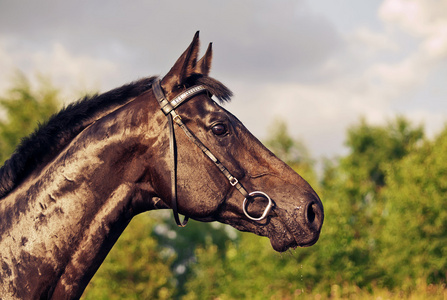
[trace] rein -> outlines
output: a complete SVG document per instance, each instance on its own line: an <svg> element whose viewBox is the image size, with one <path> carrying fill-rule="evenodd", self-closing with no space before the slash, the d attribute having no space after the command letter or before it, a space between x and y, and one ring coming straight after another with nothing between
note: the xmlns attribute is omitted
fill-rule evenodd
<svg viewBox="0 0 447 300"><path fill-rule="evenodd" d="M245 198L242 205L244 214L250 219L256 221L260 221L267 217L273 206L273 202L267 194L259 191L248 193L242 185L212 153L189 129L183 122L180 116L176 113L175 109L192 97L208 90L202 85L197 85L190 88L180 94L170 101L166 98L162 89L159 78L152 85L153 92L161 107L161 109L167 117L169 126L170 136L171 176L171 204L176 224L180 227L185 227L189 219L186 215L181 223L178 212L177 199L177 151L174 126L174 122L182 129L191 142L198 146L202 151L218 168L225 176L231 185L237 189ZM265 197L268 201L268 204L261 216L257 218L252 216L247 212L246 207L250 199L252 199L257 196Z"/></svg>

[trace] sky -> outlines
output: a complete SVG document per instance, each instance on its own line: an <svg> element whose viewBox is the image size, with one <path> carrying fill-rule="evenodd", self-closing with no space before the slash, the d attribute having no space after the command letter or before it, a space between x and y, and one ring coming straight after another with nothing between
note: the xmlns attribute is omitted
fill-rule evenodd
<svg viewBox="0 0 447 300"><path fill-rule="evenodd" d="M24 72L34 82L37 74L43 74L62 90L65 104L75 100L84 92L106 91L142 77L165 74L190 43L195 32L200 29L202 55L209 42L213 42L214 55L211 76L226 84L235 95L226 108L238 117L252 133L262 140L268 137L269 129L276 119L287 122L290 135L305 144L314 159L343 155L346 151L344 144L347 129L358 124L361 118L374 125L385 124L399 115L404 116L417 125L424 125L428 136L432 137L445 127L447 116L447 0L252 0L124 1L120 0L100 1L0 0L0 96L8 89L17 70Z"/></svg>

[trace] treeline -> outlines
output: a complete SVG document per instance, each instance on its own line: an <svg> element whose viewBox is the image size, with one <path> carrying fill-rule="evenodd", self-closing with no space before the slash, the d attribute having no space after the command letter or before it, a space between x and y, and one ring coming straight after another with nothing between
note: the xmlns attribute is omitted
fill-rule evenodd
<svg viewBox="0 0 447 300"><path fill-rule="evenodd" d="M267 238L239 232L227 226L216 223L207 224L191 221L186 228L177 229L169 212L150 212L137 216L122 235L84 293L83 299L263 299L364 298L371 297L394 298L409 297L427 299L446 297L447 255L447 127L432 139L426 139L422 126L416 126L403 117L397 117L384 126L373 126L362 120L347 130L346 146L349 154L325 161L322 175L316 176L313 162L302 143L291 137L285 124L280 122L273 124L269 137L264 143L312 184L322 199L325 209L325 220L320 240L311 248L300 248L281 254L274 252ZM44 80L40 88L34 91L25 77L21 76L9 93L0 98L0 105L6 113L6 118L0 120L0 150L4 161L22 136L28 134L37 121L45 119L58 108L57 90Z"/></svg>

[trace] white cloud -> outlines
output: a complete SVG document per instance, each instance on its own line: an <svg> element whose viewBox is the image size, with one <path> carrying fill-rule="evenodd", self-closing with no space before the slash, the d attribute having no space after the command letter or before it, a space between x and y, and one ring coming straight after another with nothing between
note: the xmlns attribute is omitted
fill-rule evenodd
<svg viewBox="0 0 447 300"><path fill-rule="evenodd" d="M439 27L445 26L446 20L447 2L444 0L385 0L379 9L379 17L386 22L394 24L409 33L416 36L429 36L438 30Z"/></svg>
<svg viewBox="0 0 447 300"><path fill-rule="evenodd" d="M15 67L14 62L12 55L8 50L10 42L8 39L0 37L0 88L0 92L6 89L7 87L8 75L9 77L12 73Z"/></svg>
<svg viewBox="0 0 447 300"><path fill-rule="evenodd" d="M447 56L447 1L443 0L385 0L379 10L379 17L385 22L409 34L422 39L419 51L427 56L427 60L445 59Z"/></svg>
<svg viewBox="0 0 447 300"><path fill-rule="evenodd" d="M366 80L370 81L375 87L375 88L384 91L380 94L385 97L391 102L406 94L410 91L413 91L422 85L427 77L430 70L426 68L423 64L424 59L415 54L396 63L392 63L378 62L370 66L365 72Z"/></svg>
<svg viewBox="0 0 447 300"><path fill-rule="evenodd" d="M367 51L367 54L373 55L380 51L389 51L396 52L400 49L397 43L387 35L380 32L373 32L370 28L362 26L354 30L353 34L348 37L350 43L354 45L361 46L363 50Z"/></svg>
<svg viewBox="0 0 447 300"><path fill-rule="evenodd" d="M87 55L73 55L62 45L56 42L51 45L49 49L40 49L34 51L26 47L21 46L16 41L5 39L0 39L0 67L3 71L0 80L1 83L0 90L6 90L9 86L11 77L16 70L20 70L26 74L34 74L39 73L50 78L52 83L63 91L62 96L67 98L66 101L70 101L74 100L84 92L91 91L97 91L105 85L109 87L107 83L116 80L118 67L116 64L104 59L92 57ZM30 77L31 83L34 84L32 76Z"/></svg>
<svg viewBox="0 0 447 300"><path fill-rule="evenodd" d="M366 71L367 77L373 82L379 83L379 88L394 90L389 97L397 97L401 94L405 94L408 89L420 87L424 84L427 77L433 70L438 62L447 57L447 16L443 12L447 11L447 1L403 0L385 0L379 8L378 16L383 22L387 30L379 34L370 35L366 29L356 35L361 36L367 45L380 45L389 46L388 41L399 41L399 35L405 33L415 37L415 47L409 50L402 45L389 48L395 50L399 48L401 58L396 61L376 60Z"/></svg>
<svg viewBox="0 0 447 300"><path fill-rule="evenodd" d="M77 56L73 55L59 43L54 43L48 52L40 51L29 55L34 70L45 70L53 80L56 85L61 87L65 90L72 89L74 84L78 85L78 88L89 91L98 91L106 81L112 80L118 69L118 66L111 62L104 59L91 57L86 55Z"/></svg>

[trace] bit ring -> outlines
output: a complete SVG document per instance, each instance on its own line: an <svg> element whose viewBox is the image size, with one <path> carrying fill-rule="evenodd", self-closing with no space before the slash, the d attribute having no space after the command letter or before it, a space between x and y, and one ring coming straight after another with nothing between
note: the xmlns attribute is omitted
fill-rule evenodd
<svg viewBox="0 0 447 300"><path fill-rule="evenodd" d="M243 202L243 211L246 216L250 219L256 221L260 221L266 218L273 206L273 202L269 196L265 193L260 191L256 191L249 193L248 197L245 198ZM253 197L255 196L261 196L267 199L268 200L268 204L263 213L261 216L257 218L252 216L247 212L246 207L248 204L248 199Z"/></svg>

